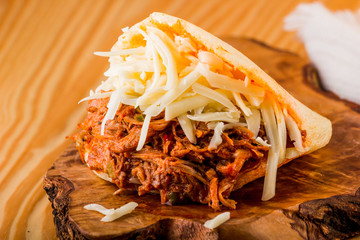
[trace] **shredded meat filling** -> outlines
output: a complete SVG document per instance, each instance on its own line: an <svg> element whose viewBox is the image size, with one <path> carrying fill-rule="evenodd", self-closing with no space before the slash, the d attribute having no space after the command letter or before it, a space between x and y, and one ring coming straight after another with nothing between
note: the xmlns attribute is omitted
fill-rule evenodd
<svg viewBox="0 0 360 240"><path fill-rule="evenodd" d="M215 150L208 149L214 131L209 129L204 122L195 122L197 145L192 144L186 137L177 120L165 121L163 112L151 120L145 146L139 151L135 150L139 141L143 118L140 111L131 106L122 104L119 108L114 119L107 121L104 134L101 136L101 123L106 113L108 98L90 100L88 107L88 116L78 127L82 130L77 134L72 136L83 160L89 165L90 169L105 172L120 189L115 193L120 193L125 190L136 190L140 196L154 190L160 193L161 204L178 204L189 200L206 204L217 210L222 206L234 209L236 202L228 198L234 187L235 179L243 173L257 166L259 162L267 158L268 147L260 145L254 140L253 135L247 128L241 127L225 130L222 135L223 141ZM264 135L262 129L258 135Z"/></svg>

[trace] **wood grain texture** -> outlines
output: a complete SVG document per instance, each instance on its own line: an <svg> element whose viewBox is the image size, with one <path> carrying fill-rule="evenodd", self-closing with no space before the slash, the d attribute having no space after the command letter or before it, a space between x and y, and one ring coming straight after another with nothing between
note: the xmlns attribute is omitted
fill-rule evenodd
<svg viewBox="0 0 360 240"><path fill-rule="evenodd" d="M155 239L165 237L169 239L232 239L236 238L253 239L278 239L282 236L286 236L290 239L321 239L348 238L360 234L360 194L353 195L360 185L360 113L353 111L350 106L339 100L329 97L309 83L315 77L307 61L294 54L270 48L258 42L235 38L224 39L249 56L263 69L269 73L300 100L316 111L331 119L333 124L333 136L328 146L293 161L278 170L276 196L272 200L264 202L260 201L264 179L259 179L232 193L231 198L238 202L237 209L230 211L231 219L213 232L203 227L202 223L218 214L206 205L192 204L177 206L160 205L159 195L147 195L139 197L135 193L116 196L111 195L117 190L115 185L98 178L83 164L73 144L68 147L60 158L56 160L53 166L46 174L44 187L49 194L54 209L59 235L67 239L71 235L94 239L100 238L113 239L122 239L151 236ZM131 201L136 201L139 205L133 213L111 223L100 223L102 215L84 210L84 206L91 203L97 203L109 208L119 207ZM342 195L334 197L337 193Z"/></svg>
<svg viewBox="0 0 360 240"><path fill-rule="evenodd" d="M51 166L53 161L66 147L65 137L74 131L77 123L84 117L83 107L77 105L77 101L82 98L101 81L108 64L103 58L92 56L94 51L108 50L116 40L123 27L131 25L145 18L153 11L165 12L188 20L218 36L244 36L258 39L271 45L306 56L303 46L294 39L294 34L283 32L283 19L301 1L231 0L213 0L207 1L175 0L171 1L163 0L111 0L107 1L69 0L0 0L0 192L0 239L54 239L55 235L49 203L42 188L42 179L47 169ZM360 0L323 0L325 4L332 9L356 9L360 7Z"/></svg>
<svg viewBox="0 0 360 240"><path fill-rule="evenodd" d="M345 194L333 196L329 198L313 200L300 204L298 210L283 210L284 214L294 221L291 224L292 228L299 232L300 235L305 239L348 239L351 237L360 235L360 187L354 194Z"/></svg>
<svg viewBox="0 0 360 240"><path fill-rule="evenodd" d="M178 207L170 208L159 204L159 197L156 195L148 195L143 198L138 198L134 193L123 196L119 198L112 195L116 188L115 186L95 176L81 161L76 148L72 143L63 153L48 172L44 181L44 188L49 196L54 212L54 221L57 228L57 234L60 239L71 239L73 235L77 239L191 239L218 239L218 233L205 228L201 223L189 221L185 219L170 219L166 217L172 216L174 210L181 215L188 215L192 213L185 213L183 209ZM102 215L96 212L83 210L83 206L90 203L99 202L109 209L115 206L120 206L135 200L138 204L137 211L125 216L121 218L121 222L117 221L106 223L100 221Z"/></svg>

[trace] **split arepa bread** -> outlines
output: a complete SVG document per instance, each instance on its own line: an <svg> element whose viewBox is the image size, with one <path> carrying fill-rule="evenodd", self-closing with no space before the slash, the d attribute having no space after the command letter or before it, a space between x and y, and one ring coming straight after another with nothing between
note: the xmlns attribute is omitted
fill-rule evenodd
<svg viewBox="0 0 360 240"><path fill-rule="evenodd" d="M273 79L238 50L202 29L184 20L161 13L153 13L146 19L130 28L126 28L110 52L96 52L97 55L110 57L110 68L105 74L108 78L88 97L82 100L88 100L88 115L84 122L79 125L80 132L72 136L83 160L97 175L116 184L119 188L117 195L126 190L136 190L139 195L154 191L160 193L161 203L174 204L182 203L188 200L208 204L218 211L222 207L235 208L236 201L229 199L230 193L255 179L265 176L262 200L267 200L275 196L275 185L277 168L293 159L321 148L329 142L332 131L331 122L295 99Z"/></svg>

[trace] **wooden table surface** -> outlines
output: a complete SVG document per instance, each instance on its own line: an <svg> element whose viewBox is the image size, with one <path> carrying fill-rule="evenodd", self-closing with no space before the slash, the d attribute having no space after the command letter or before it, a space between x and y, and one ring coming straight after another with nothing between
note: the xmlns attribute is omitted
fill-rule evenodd
<svg viewBox="0 0 360 240"><path fill-rule="evenodd" d="M77 123L81 121L85 114L85 105L77 105L78 100L88 95L90 89L94 89L104 78L103 73L108 67L107 59L92 55L94 51L109 50L120 34L123 27L130 26L147 17L150 13L155 11L167 13L187 20L218 36L251 37L266 43L272 46L294 52L306 58L306 53L302 44L296 41L295 34L283 31L283 19L301 2L310 1L224 0L206 0L202 1L188 0L161 1L133 0L94 1L88 0L32 0L0 0L0 239L56 239L50 204L42 187L44 174L56 158L70 142L64 138L76 130ZM355 10L360 8L360 1L327 0L322 2L332 10L347 9Z"/></svg>

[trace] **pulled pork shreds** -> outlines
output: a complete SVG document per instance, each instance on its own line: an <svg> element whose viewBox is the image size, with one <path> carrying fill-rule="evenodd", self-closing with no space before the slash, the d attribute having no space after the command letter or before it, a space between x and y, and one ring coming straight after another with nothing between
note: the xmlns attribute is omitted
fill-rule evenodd
<svg viewBox="0 0 360 240"><path fill-rule="evenodd" d="M140 196L154 190L160 193L161 203L170 205L183 203L189 200L195 202L207 204L216 210L220 210L221 205L229 208L236 209L236 202L228 198L234 186L236 178L241 174L257 167L260 162L266 160L269 148L256 142L252 133L247 128L240 126L227 130L222 133L223 142L215 149L209 151L208 147L214 132L203 122L195 122L197 144L192 144L186 137L177 120L165 121L164 112L152 118L144 147L139 151L135 151L139 140L144 117L140 111L132 106L123 104L119 107L114 120L107 121L104 134L101 136L101 124L107 110L107 105L109 98L89 100L87 118L78 127L82 130L77 134L72 136L84 162L86 151L87 155L86 161L90 169L106 173L120 189L115 193L120 193L125 190L137 190ZM264 132L261 128L259 136L264 138Z"/></svg>

